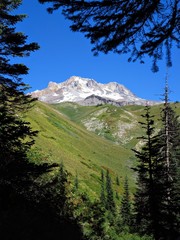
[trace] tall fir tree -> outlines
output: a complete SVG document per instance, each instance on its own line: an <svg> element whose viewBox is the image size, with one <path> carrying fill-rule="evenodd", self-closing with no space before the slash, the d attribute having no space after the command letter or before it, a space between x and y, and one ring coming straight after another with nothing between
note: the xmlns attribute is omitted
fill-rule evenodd
<svg viewBox="0 0 180 240"><path fill-rule="evenodd" d="M71 197L72 199L72 188L70 187L69 176L68 178L69 175L65 168L63 163L60 163L58 171L51 180L52 181L47 182L43 190L44 190L44 194L42 194L42 198L45 203L49 206L53 213L55 215L59 218L63 219L63 218L67 220L68 218L73 216L73 206L70 200Z"/></svg>
<svg viewBox="0 0 180 240"><path fill-rule="evenodd" d="M159 142L159 156L163 161L163 167L161 175L161 180L158 173L156 178L160 185L162 186L161 189L163 188L162 197L162 201L160 207L160 222L161 224L159 230L164 240L165 239L172 240L177 238L179 236L180 222L180 191L179 193L180 187L180 154L180 123L176 115L169 102L168 96L169 94L168 80L166 77L166 82L164 98L164 106L162 109L162 128L158 134Z"/></svg>
<svg viewBox="0 0 180 240"><path fill-rule="evenodd" d="M74 181L74 191L77 191L79 187L79 181L77 171L76 174Z"/></svg>
<svg viewBox="0 0 180 240"><path fill-rule="evenodd" d="M154 116L150 114L150 107L146 105L145 110L145 114L141 115L144 119L144 122L140 122L140 123L145 131L145 135L139 138L145 143L140 151L136 150L132 150L135 152L138 159L138 165L134 170L138 173L137 187L137 191L135 195L135 202L134 206L135 212L135 219L137 231L141 234L146 234L153 235L154 239L159 240L159 227L158 222L160 199L159 192L160 190L155 177L157 173L162 167L161 160L157 161L158 143L157 136L156 138L155 132L154 119L153 121Z"/></svg>
<svg viewBox="0 0 180 240"><path fill-rule="evenodd" d="M105 181L104 172L102 169L101 174L101 189L100 196L100 200L103 206L107 205L106 204L105 188Z"/></svg>
<svg viewBox="0 0 180 240"><path fill-rule="evenodd" d="M120 181L118 176L116 176L116 185L119 186L120 186Z"/></svg>
<svg viewBox="0 0 180 240"><path fill-rule="evenodd" d="M31 52L37 50L39 47L37 43L26 44L27 36L20 32L16 32L15 24L24 20L25 15L14 15L14 10L21 4L22 0L2 0L0 4L0 74L0 150L0 167L5 167L16 159L25 158L27 150L29 149L34 142L34 136L38 133L32 130L29 123L23 120L22 116L25 110L27 110L33 101L29 96L25 94L27 87L22 80L21 76L28 73L28 69L23 63L12 63L12 59L16 57L24 57L29 56Z"/></svg>
<svg viewBox="0 0 180 240"><path fill-rule="evenodd" d="M18 198L26 203L31 199L35 204L36 194L28 190L33 186L34 188L34 180L42 174L51 170L52 165L50 166L46 163L38 166L33 163L28 161L27 153L34 142L34 137L37 135L37 131L32 130L29 122L25 121L23 117L25 113L31 106L34 101L30 96L25 94L27 87L23 81L22 76L28 73L28 69L23 63L15 63L16 60L30 55L30 53L38 49L39 47L37 43L31 43L27 44L27 36L20 32L16 32L16 24L24 19L26 15L21 15L15 14L16 10L21 4L22 0L1 0L0 3L0 207L0 214L2 217L0 223L0 227L6 225L4 220L8 217L2 218L5 216L14 208L13 203ZM10 238L17 238L12 233ZM1 235L2 239L6 239L5 237Z"/></svg>
<svg viewBox="0 0 180 240"><path fill-rule="evenodd" d="M115 212L115 204L113 191L111 178L110 175L109 170L107 170L106 175L106 209L110 211L113 215Z"/></svg>
<svg viewBox="0 0 180 240"><path fill-rule="evenodd" d="M154 239L173 240L179 237L180 221L180 196L179 192L180 178L180 124L177 116L169 103L168 94L169 91L167 81L166 82L164 100L164 106L162 110L162 128L155 136L154 131L154 123L150 116L148 107L146 107L146 113L143 117L146 119L146 123L141 123L146 130L146 137L141 138L146 141L146 142L141 151L134 150L139 160L139 166L135 169L138 173L138 189L135 198L136 221L139 225L138 231L142 234L146 234L153 235Z"/></svg>
<svg viewBox="0 0 180 240"><path fill-rule="evenodd" d="M59 210L59 214L62 216L67 215L68 213L68 194L68 176L67 172L64 168L64 166L62 162L60 165L59 172L57 178L57 182L56 189L57 196L56 194L54 198L57 202L58 199L57 205Z"/></svg>
<svg viewBox="0 0 180 240"><path fill-rule="evenodd" d="M132 219L131 210L131 205L130 198L129 187L128 180L127 176L126 176L124 184L124 192L121 202L121 211L122 223L124 227L129 227L131 223L131 217Z"/></svg>

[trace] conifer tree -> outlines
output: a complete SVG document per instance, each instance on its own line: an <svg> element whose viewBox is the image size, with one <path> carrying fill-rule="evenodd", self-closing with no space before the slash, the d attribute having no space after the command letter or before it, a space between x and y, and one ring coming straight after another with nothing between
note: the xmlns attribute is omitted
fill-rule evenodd
<svg viewBox="0 0 180 240"><path fill-rule="evenodd" d="M154 135L154 123L151 116L149 114L149 108L146 106L146 114L142 116L146 118L146 123L141 123L146 130L146 137L141 138L146 141L141 151L134 150L139 160L139 166L135 169L138 173L138 188L135 199L136 220L140 227L138 228L139 233L153 235L154 239L172 240L177 238L179 233L180 220L179 216L180 208L179 202L180 202L179 188L180 182L179 174L180 158L180 124L177 117L170 104L168 98L168 87L166 81L164 104L162 111L162 127L158 134Z"/></svg>
<svg viewBox="0 0 180 240"><path fill-rule="evenodd" d="M178 237L178 233L180 225L180 192L179 194L180 186L180 127L180 123L176 115L169 102L168 95L169 90L167 80L166 78L166 82L164 98L164 106L162 110L162 128L158 134L159 142L159 158L161 158L163 162L163 168L161 174L161 180L158 173L156 178L160 185L163 190L161 199L162 197L160 208L160 214L161 212L160 219L161 225L159 229L164 239L174 239Z"/></svg>
<svg viewBox="0 0 180 240"><path fill-rule="evenodd" d="M116 199L119 200L120 199L119 196L118 192L116 190Z"/></svg>
<svg viewBox="0 0 180 240"><path fill-rule="evenodd" d="M107 170L106 175L106 206L107 210L108 210L112 213L114 214L115 212L115 204L114 199L111 179L110 175L109 170Z"/></svg>
<svg viewBox="0 0 180 240"><path fill-rule="evenodd" d="M145 136L142 136L140 139L144 141L144 145L140 151L134 150L138 159L138 166L134 169L138 174L138 180L137 184L138 186L137 191L135 195L135 202L134 206L135 212L137 231L142 234L146 234L153 235L154 239L159 240L159 223L158 219L159 215L159 205L161 201L159 187L156 181L157 172L161 170L162 166L162 162L160 158L157 162L158 142L155 132L154 120L153 119L154 116L150 114L150 107L146 105L145 110L145 114L142 115L145 121L140 123L145 131Z"/></svg>
<svg viewBox="0 0 180 240"><path fill-rule="evenodd" d="M27 151L35 141L33 139L37 132L32 130L28 122L22 119L22 115L29 107L33 101L29 96L24 93L27 87L22 80L21 76L28 73L28 69L23 63L12 63L12 58L29 56L31 52L36 50L40 47L35 43L26 44L27 36L20 32L16 32L15 25L20 22L25 18L25 15L14 15L13 11L21 4L22 0L2 0L0 4L0 150L0 167L5 167L16 159L25 158Z"/></svg>
<svg viewBox="0 0 180 240"><path fill-rule="evenodd" d="M44 200L48 206L49 206L53 213L55 215L59 218L63 219L63 218L67 220L68 218L73 216L73 208L72 204L70 200L72 197L70 186L70 183L68 177L68 173L65 169L63 163L60 163L59 168L57 173L50 182L47 183L44 188L44 197L43 195Z"/></svg>
<svg viewBox="0 0 180 240"><path fill-rule="evenodd" d="M74 182L74 189L75 191L78 190L79 186L79 181L77 171L76 174Z"/></svg>
<svg viewBox="0 0 180 240"><path fill-rule="evenodd" d="M61 214L62 216L66 214L67 208L68 207L67 204L68 199L67 190L67 185L68 181L66 169L65 171L64 167L63 163L60 164L59 173L57 177L57 183L56 187L57 191L57 196L54 196L54 197L57 202L57 198L59 202L57 205L60 212L60 216Z"/></svg>
<svg viewBox="0 0 180 240"><path fill-rule="evenodd" d="M131 218L131 204L130 200L129 187L128 180L127 176L126 176L124 184L124 192L121 203L121 212L122 222L123 226L130 226Z"/></svg>
<svg viewBox="0 0 180 240"><path fill-rule="evenodd" d="M120 181L118 175L116 178L116 182L117 186L120 186Z"/></svg>
<svg viewBox="0 0 180 240"><path fill-rule="evenodd" d="M106 204L105 188L105 181L104 176L104 172L102 169L101 174L101 187L100 200L103 206L107 205Z"/></svg>
<svg viewBox="0 0 180 240"><path fill-rule="evenodd" d="M99 201L94 201L96 202L90 203L88 215L88 224L89 230L87 235L87 239L98 240L102 240L106 239L107 234L105 230L106 219L105 216L105 209Z"/></svg>

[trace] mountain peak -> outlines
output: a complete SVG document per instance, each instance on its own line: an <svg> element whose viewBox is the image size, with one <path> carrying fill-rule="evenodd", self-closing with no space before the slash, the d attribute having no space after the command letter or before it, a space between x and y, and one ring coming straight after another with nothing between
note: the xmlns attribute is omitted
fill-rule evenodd
<svg viewBox="0 0 180 240"><path fill-rule="evenodd" d="M80 76L73 76L71 77L64 82L64 83L69 84L78 85L79 84L84 85L88 85L89 82L93 82L96 83L96 81L92 79L79 77Z"/></svg>
<svg viewBox="0 0 180 240"><path fill-rule="evenodd" d="M50 81L48 85L48 88L54 90L56 90L58 88L58 84L55 82Z"/></svg>
<svg viewBox="0 0 180 240"><path fill-rule="evenodd" d="M41 101L50 103L71 102L76 102L80 104L85 105L88 97L93 96L100 97L106 103L108 102L112 104L114 103L120 105L134 104L141 105L145 105L147 101L136 96L128 89L122 85L115 82L110 82L106 84L98 83L94 79L84 78L77 76L73 76L63 82L59 83L53 82L49 82L48 87L45 89L37 91L31 93L32 97L37 97Z"/></svg>

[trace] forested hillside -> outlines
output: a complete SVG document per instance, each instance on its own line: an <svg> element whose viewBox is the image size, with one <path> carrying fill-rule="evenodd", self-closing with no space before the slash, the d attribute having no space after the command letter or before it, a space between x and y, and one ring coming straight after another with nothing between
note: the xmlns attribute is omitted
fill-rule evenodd
<svg viewBox="0 0 180 240"><path fill-rule="evenodd" d="M114 180L118 176L124 183L124 177L128 174L130 181L130 186L133 193L135 178L135 173L130 169L136 165L136 160L132 148L140 149L142 142L137 138L142 136L144 131L139 123L143 119L141 115L144 113L144 106L131 106L117 107L109 105L105 105L92 107L86 107L71 103L66 103L49 105L41 102L37 102L33 109L28 113L28 119L31 123L33 128L39 131L34 148L43 153L44 157L49 161L58 163L63 162L68 171L74 176L78 173L83 189L87 188L97 194L99 189L99 181L102 169L109 169ZM151 111L156 120L160 119L160 110L163 105L154 105ZM180 113L180 103L171 105L179 115ZM159 120L156 123L156 132L160 129L161 124ZM122 184L119 190L122 190Z"/></svg>
<svg viewBox="0 0 180 240"><path fill-rule="evenodd" d="M153 161L157 161L158 152L157 145L161 148L161 143L158 143L157 137L161 139L160 135L163 128L164 122L159 120L165 115L166 104L156 105L152 107L134 106L125 106L121 108L109 105L104 105L92 107L85 107L72 103L65 103L53 105L48 105L44 103L38 102L31 111L28 118L34 128L39 129L39 135L32 153L37 151L41 153L45 161L52 163L62 163L69 173L70 185L75 197L80 203L79 207L75 211L79 219L81 225L84 217L82 211L83 205L87 210L87 214L89 208L93 210L92 214L98 214L102 211L104 217L102 220L100 215L97 215L101 224L111 224L113 230L108 232L110 239L114 239L117 233L118 239L131 237L139 239L136 235L131 236L129 231L139 220L138 214L142 211L147 214L141 219L144 219L152 212L148 207L149 203L141 205L139 199L145 194L153 194L142 188L136 190L138 184L145 184L148 179L148 174L152 171L152 185L159 174L163 173L161 160L156 163L158 167L156 170ZM96 230L91 233L93 226L98 229L98 223L93 222L91 226L87 216L87 227L83 226L84 231L91 231L86 236L104 236L106 228L102 226L100 233ZM159 229L163 229L161 224L155 232L148 231L148 225L146 225L138 230L146 240L151 234L155 239L159 239ZM167 105L175 111L178 117L180 111L179 103ZM178 142L173 144L178 156L179 146ZM172 239L177 238L177 231L171 230L173 235ZM166 188L166 180L161 187ZM144 176L141 180L141 172L144 171ZM161 207L157 203L156 210ZM114 214L118 208L119 214ZM169 209L159 211L167 211L167 217ZM115 222L111 220L115 216ZM144 165L147 160L148 166ZM105 206L104 211L100 208ZM153 166L149 165L151 160ZM131 211L138 211L136 214ZM156 193L154 192L154 196L156 199ZM159 185L155 186L158 190ZM134 213L137 219L133 217ZM178 164L176 170L178 172ZM167 222L163 220L165 225ZM145 207L146 211L142 209ZM168 208L167 204L164 205Z"/></svg>

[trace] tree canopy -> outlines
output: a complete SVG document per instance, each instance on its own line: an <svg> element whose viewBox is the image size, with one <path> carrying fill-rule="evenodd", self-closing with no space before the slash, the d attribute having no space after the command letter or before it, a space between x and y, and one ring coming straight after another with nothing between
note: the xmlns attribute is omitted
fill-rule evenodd
<svg viewBox="0 0 180 240"><path fill-rule="evenodd" d="M89 38L91 42L94 46L92 50L96 56L100 52L106 53L112 52L120 54L129 53L130 55L128 61L136 61L138 58L143 64L143 57L147 55L153 59L153 64L152 71L158 71L157 61L163 58L163 52L166 51L166 60L167 66L172 66L171 55L171 49L174 43L179 48L180 40L180 28L179 24L180 20L180 9L179 11L180 0L174 0L162 1L157 0L153 1L143 1L127 0L123 1L119 0L69 0L39 0L40 3L52 3L48 10L51 14L55 10L62 8L63 15L68 19L72 21L71 29L76 32L83 32L87 38Z"/></svg>

